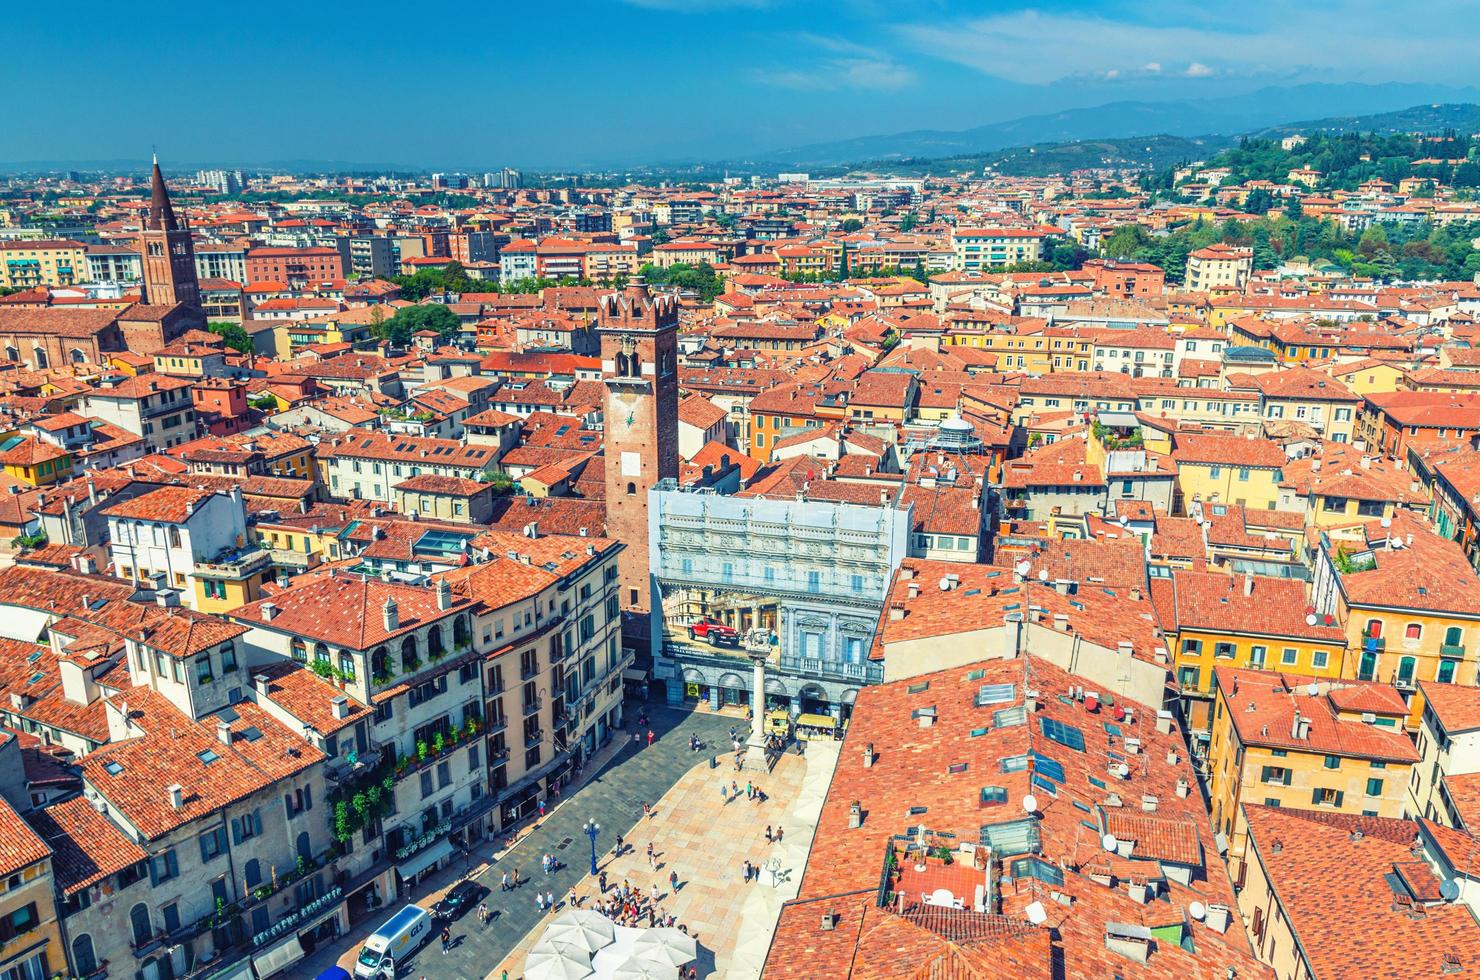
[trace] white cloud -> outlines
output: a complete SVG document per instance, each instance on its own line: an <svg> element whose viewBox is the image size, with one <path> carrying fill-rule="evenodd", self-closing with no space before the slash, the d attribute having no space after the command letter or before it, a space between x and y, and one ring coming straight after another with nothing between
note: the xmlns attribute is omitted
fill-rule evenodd
<svg viewBox="0 0 1480 980"><path fill-rule="evenodd" d="M827 54L817 58L806 53L798 58L797 64L783 68L755 70L750 74L761 83L802 91L815 91L844 89L897 90L914 84L918 80L915 72L883 52L855 42L803 32L796 35L797 39Z"/></svg>
<svg viewBox="0 0 1480 980"><path fill-rule="evenodd" d="M1232 74L1255 75L1312 71L1354 78L1374 75L1469 82L1473 48L1480 36L1479 23L1461 0L1432 0L1433 6L1410 16L1378 7L1375 0L1345 0L1337 11L1324 4L1301 8L1250 0L1215 21L1206 10L1191 24L1185 7L1152 1L1135 22L1083 14L1022 10L957 21L936 21L899 25L895 31L918 51L1020 83L1045 84L1072 77L1126 77L1161 73L1166 64L1186 64L1185 77Z"/></svg>

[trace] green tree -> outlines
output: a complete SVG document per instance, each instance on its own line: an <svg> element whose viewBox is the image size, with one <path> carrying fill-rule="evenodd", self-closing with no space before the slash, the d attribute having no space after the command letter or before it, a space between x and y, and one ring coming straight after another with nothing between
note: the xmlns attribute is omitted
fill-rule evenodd
<svg viewBox="0 0 1480 980"><path fill-rule="evenodd" d="M253 346L251 337L239 323L215 321L208 323L208 329L212 332L223 338L226 346L241 353L251 353Z"/></svg>
<svg viewBox="0 0 1480 980"><path fill-rule="evenodd" d="M443 304L429 303L402 308L382 325L377 336L389 340L396 346L403 347L408 346L413 335L421 330L435 330L444 338L455 335L460 329L461 323L457 316Z"/></svg>
<svg viewBox="0 0 1480 980"><path fill-rule="evenodd" d="M860 219L854 218L847 218L840 223L841 230L846 233L851 233L859 231L863 228L863 223Z"/></svg>

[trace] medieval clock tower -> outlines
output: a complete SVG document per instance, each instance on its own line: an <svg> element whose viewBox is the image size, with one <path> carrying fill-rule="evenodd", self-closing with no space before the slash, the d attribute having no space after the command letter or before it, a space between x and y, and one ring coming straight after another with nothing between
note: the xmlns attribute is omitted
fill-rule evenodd
<svg viewBox="0 0 1480 980"><path fill-rule="evenodd" d="M149 304L172 306L178 303L197 309L202 307L191 234L187 222L175 215L156 155L153 163L150 207L140 235L140 249L142 253L143 288L142 302Z"/></svg>
<svg viewBox="0 0 1480 980"><path fill-rule="evenodd" d="M598 323L603 379L606 386L604 428L607 534L626 545L620 557L621 605L631 615L624 617L624 630L636 638L646 636L650 611L648 505L648 491L661 480L679 477L678 443L677 302L672 296L653 295L639 276L624 291L602 297Z"/></svg>

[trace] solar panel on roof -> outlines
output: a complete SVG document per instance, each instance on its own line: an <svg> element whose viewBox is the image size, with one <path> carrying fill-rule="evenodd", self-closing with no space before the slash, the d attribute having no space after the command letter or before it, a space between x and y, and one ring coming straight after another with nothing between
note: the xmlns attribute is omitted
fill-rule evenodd
<svg viewBox="0 0 1480 980"><path fill-rule="evenodd" d="M993 684L983 685L979 690L975 700L976 707L980 707L992 704L1007 703L1015 700L1015 684Z"/></svg>

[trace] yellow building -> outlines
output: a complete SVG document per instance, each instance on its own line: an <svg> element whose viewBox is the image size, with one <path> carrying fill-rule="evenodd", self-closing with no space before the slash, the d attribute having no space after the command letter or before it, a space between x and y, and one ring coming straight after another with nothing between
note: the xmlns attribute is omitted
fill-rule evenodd
<svg viewBox="0 0 1480 980"><path fill-rule="evenodd" d="M194 601L193 608L204 613L224 613L262 597L262 586L273 579L273 556L268 549L250 546L231 555L212 562L196 562L190 577L193 587Z"/></svg>
<svg viewBox="0 0 1480 980"><path fill-rule="evenodd" d="M1370 393L1383 393L1396 391L1402 386L1407 373L1402 368L1386 362L1368 359L1357 362L1335 366L1329 371L1333 377L1344 384L1354 394L1364 396Z"/></svg>
<svg viewBox="0 0 1480 980"><path fill-rule="evenodd" d="M56 889L50 847L5 800L0 799L0 834L6 842L0 866L0 946L0 976L17 978L69 976L68 961L59 926L54 897ZM5 752L7 764L19 769L22 764L15 736L9 736Z"/></svg>
<svg viewBox="0 0 1480 980"><path fill-rule="evenodd" d="M85 245L76 241L64 240L37 240L0 243L0 288L23 289L45 286L66 286L87 281L89 277Z"/></svg>
<svg viewBox="0 0 1480 980"><path fill-rule="evenodd" d="M1279 447L1267 440L1231 434L1197 433L1178 433L1172 456L1177 466L1177 492L1182 501L1180 509L1184 511L1194 502L1208 503L1213 502L1236 503L1251 509L1276 509L1285 455Z"/></svg>
<svg viewBox="0 0 1480 980"><path fill-rule="evenodd" d="M1046 374L1052 371L1055 358L1051 343L1052 339L1039 328L1030 328L1020 332L990 331L950 332L942 338L943 347L970 346L998 353L998 368L1008 370L1036 375ZM1061 347L1057 354L1061 360L1068 356L1069 352ZM1081 359L1088 363L1089 355L1085 354Z"/></svg>
<svg viewBox="0 0 1480 980"><path fill-rule="evenodd" d="M43 486L69 479L73 472L73 458L71 453L35 436L13 434L0 439L0 463L6 476L32 487Z"/></svg>
<svg viewBox="0 0 1480 980"><path fill-rule="evenodd" d="M1320 612L1332 612L1345 622L1351 651L1343 671L1345 677L1393 685L1409 702L1408 728L1417 729L1422 715L1423 697L1417 690L1417 682L1477 684L1477 646L1480 642L1480 592L1474 572L1457 543L1438 537L1427 524L1405 511L1399 511L1384 527L1375 519L1366 525L1359 541L1332 541L1322 532L1313 583L1313 601Z"/></svg>
<svg viewBox="0 0 1480 980"><path fill-rule="evenodd" d="M1278 670L1287 674L1330 680L1341 678L1347 641L1342 627L1317 618L1315 623L1307 623L1305 585L1298 580L1178 569L1170 577L1151 580L1152 597L1163 626L1173 644L1176 676L1181 692L1189 731L1206 734L1210 727L1214 672L1220 667Z"/></svg>
<svg viewBox="0 0 1480 980"><path fill-rule="evenodd" d="M1214 674L1212 731L1207 760L1212 826L1228 841L1228 858L1242 862L1247 835L1240 803L1386 817L1401 817L1412 766L1419 760L1415 747L1401 727L1406 709L1401 696L1389 685L1320 681L1274 672L1219 668Z"/></svg>

